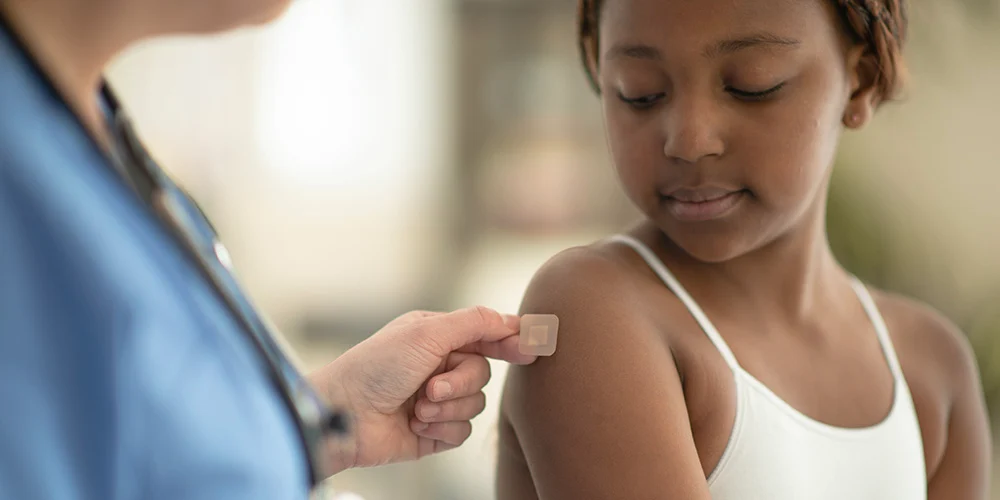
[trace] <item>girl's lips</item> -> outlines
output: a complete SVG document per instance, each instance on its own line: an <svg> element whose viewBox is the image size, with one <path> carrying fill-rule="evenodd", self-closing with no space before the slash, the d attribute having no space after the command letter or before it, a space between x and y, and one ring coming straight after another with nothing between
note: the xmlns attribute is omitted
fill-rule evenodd
<svg viewBox="0 0 1000 500"><path fill-rule="evenodd" d="M726 190L715 188L707 188L695 190L677 190L664 198L664 202L669 212L677 219L683 221L705 221L717 219L725 216L745 199L746 190Z"/></svg>

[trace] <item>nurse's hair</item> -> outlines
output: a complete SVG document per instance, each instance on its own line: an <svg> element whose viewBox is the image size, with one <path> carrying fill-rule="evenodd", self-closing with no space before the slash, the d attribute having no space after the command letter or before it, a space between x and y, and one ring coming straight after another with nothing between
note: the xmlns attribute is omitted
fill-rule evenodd
<svg viewBox="0 0 1000 500"><path fill-rule="evenodd" d="M906 39L908 24L907 8L904 0L827 0L834 2L848 33L856 43L865 44L868 52L874 57L878 71L873 84L876 88L877 103L897 98L904 83L906 73L902 53L902 48ZM605 0L578 0L578 41L580 52L587 76L594 90L601 93L597 77L600 44L599 35L600 14Z"/></svg>

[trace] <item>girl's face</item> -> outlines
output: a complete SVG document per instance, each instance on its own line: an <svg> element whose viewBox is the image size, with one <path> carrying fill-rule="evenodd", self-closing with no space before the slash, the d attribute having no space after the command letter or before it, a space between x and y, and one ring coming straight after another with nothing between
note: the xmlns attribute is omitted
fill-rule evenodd
<svg viewBox="0 0 1000 500"><path fill-rule="evenodd" d="M822 203L845 112L858 92L856 69L862 52L851 46L830 0L606 0L601 16L598 73L611 152L627 195L670 239L696 259L718 263L759 248L814 217L823 217Z"/></svg>

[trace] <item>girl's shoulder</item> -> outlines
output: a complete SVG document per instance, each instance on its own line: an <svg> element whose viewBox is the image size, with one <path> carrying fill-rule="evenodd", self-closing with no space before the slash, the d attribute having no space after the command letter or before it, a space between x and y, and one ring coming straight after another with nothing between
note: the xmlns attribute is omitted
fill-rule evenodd
<svg viewBox="0 0 1000 500"><path fill-rule="evenodd" d="M874 290L872 294L884 319L914 404L923 437L929 479L932 490L951 491L979 488L988 474L990 433L987 421L983 391L975 355L968 338L952 321L928 305L900 295Z"/></svg>
<svg viewBox="0 0 1000 500"><path fill-rule="evenodd" d="M597 302L605 304L601 309L608 309L609 301L621 304L624 299L633 299L648 286L663 287L662 283L638 254L626 246L604 239L587 245L572 247L558 253L541 266L528 285L522 304L526 308L564 308L575 309L581 305Z"/></svg>
<svg viewBox="0 0 1000 500"><path fill-rule="evenodd" d="M925 374L937 380L941 390L945 391L959 387L973 374L978 381L975 356L968 338L957 325L940 312L925 303L894 293L873 289L872 295L885 322L894 347L907 377L920 377Z"/></svg>

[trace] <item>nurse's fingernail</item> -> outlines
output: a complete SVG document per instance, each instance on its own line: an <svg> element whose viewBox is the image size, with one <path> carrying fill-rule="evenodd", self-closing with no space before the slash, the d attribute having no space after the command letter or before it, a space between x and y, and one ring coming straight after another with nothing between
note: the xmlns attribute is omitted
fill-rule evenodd
<svg viewBox="0 0 1000 500"><path fill-rule="evenodd" d="M503 317L505 325L512 330L518 331L520 326L520 317L516 315L504 314Z"/></svg>
<svg viewBox="0 0 1000 500"><path fill-rule="evenodd" d="M421 410L421 414L423 418L428 419L432 418L440 413L441 410L439 406L435 405L424 405Z"/></svg>
<svg viewBox="0 0 1000 500"><path fill-rule="evenodd" d="M418 421L411 424L411 427L413 431L418 432L426 430L429 426L429 424L424 422L423 422Z"/></svg>
<svg viewBox="0 0 1000 500"><path fill-rule="evenodd" d="M449 382L445 381L439 381L434 384L434 390L435 396L437 400L443 400L451 396L453 392L453 387Z"/></svg>

